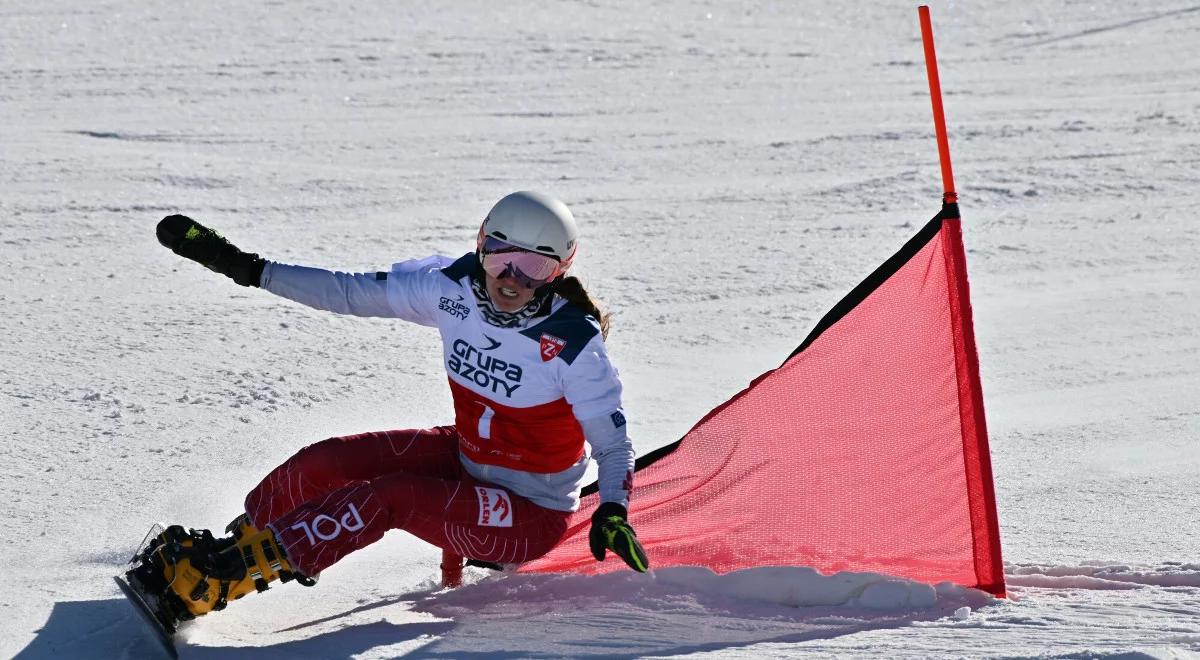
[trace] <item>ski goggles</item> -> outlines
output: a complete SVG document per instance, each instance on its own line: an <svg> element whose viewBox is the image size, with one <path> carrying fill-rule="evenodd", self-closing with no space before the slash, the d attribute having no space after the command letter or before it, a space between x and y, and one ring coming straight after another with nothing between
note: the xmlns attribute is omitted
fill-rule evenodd
<svg viewBox="0 0 1200 660"><path fill-rule="evenodd" d="M486 273L496 279L512 278L525 288L535 289L549 283L562 272L561 263L557 258L547 255L536 253L489 236L485 238L481 247L481 265Z"/></svg>

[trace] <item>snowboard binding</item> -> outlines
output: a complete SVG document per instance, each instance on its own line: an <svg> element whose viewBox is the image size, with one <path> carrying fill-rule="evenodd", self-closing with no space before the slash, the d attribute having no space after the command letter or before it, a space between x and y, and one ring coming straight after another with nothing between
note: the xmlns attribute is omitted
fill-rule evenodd
<svg viewBox="0 0 1200 660"><path fill-rule="evenodd" d="M265 591L271 582L294 580L311 587L316 581L293 572L271 529L259 530L243 515L234 520L226 530L231 536L216 539L209 530L186 529L178 525L153 527L130 562L125 578L128 585L141 599L168 636L174 634L180 624L213 611L223 610L231 600L239 599L249 593Z"/></svg>

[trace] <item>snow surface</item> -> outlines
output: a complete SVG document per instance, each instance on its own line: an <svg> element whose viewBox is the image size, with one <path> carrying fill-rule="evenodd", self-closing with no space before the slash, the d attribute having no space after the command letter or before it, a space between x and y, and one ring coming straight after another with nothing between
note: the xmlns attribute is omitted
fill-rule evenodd
<svg viewBox="0 0 1200 660"><path fill-rule="evenodd" d="M542 189L568 201L584 229L579 270L618 314L609 346L625 377L630 427L641 452L677 439L701 415L784 358L820 316L936 211L941 194L914 3L628 2L287 3L7 1L0 6L0 428L0 494L5 518L0 540L0 657L149 658L155 651L109 579L154 520L222 528L262 473L303 445L331 434L445 423L451 413L433 332L401 323L336 317L236 286L158 247L152 227L167 212L188 211L269 258L325 267L373 270L410 256L465 252L488 205L514 189ZM964 224L1011 599L1002 602L944 584L935 588L874 576L820 576L795 566L718 577L693 568L601 576L483 576L453 592L435 590L437 552L399 533L331 568L313 591L286 584L190 627L182 658L585 657L927 657L1180 658L1200 655L1200 213L1200 6L1147 0L1031 3L932 3Z"/></svg>

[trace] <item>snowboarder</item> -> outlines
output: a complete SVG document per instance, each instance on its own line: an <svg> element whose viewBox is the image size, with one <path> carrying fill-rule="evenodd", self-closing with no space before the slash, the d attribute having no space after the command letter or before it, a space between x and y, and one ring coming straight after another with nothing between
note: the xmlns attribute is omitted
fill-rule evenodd
<svg viewBox="0 0 1200 660"><path fill-rule="evenodd" d="M455 425L428 429L381 431L328 439L304 448L268 474L245 498L245 511L226 530L231 536L216 539L209 531L172 526L150 541L126 577L171 632L178 621L196 618L280 579L312 585L320 572L348 554L379 540L388 529L400 529L467 558L498 564L518 564L544 555L564 537L569 514L578 508L579 490L588 461L585 439L598 465L601 504L592 518L590 546L597 561L610 549L636 571L646 571L649 562L626 518L635 460L620 399L622 387L604 346L609 320L575 277L566 275L579 245L574 217L564 203L537 192L517 192L504 197L490 210L478 232L475 250L457 259L437 256L395 264L388 272L350 274L273 262L239 249L216 232L183 215L168 215L156 228L161 244L245 286L258 287L305 305L342 314L398 318L439 329L455 414Z"/></svg>

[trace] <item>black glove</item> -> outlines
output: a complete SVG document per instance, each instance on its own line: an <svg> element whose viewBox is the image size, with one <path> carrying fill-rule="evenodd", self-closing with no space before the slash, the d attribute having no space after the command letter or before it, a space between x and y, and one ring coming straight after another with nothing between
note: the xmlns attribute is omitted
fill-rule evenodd
<svg viewBox="0 0 1200 660"><path fill-rule="evenodd" d="M627 512L624 506L615 502L605 502L600 505L592 516L592 526L589 533L589 542L591 551L596 560L604 562L606 550L611 550L625 561L630 567L639 572L645 572L649 567L647 555L636 537L636 533L627 521Z"/></svg>
<svg viewBox="0 0 1200 660"><path fill-rule="evenodd" d="M178 255L195 261L215 272L228 276L240 285L257 287L266 262L256 254L243 252L218 233L183 215L169 215L159 222L156 231L158 241Z"/></svg>

